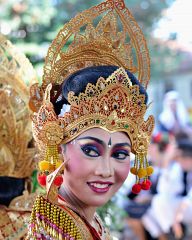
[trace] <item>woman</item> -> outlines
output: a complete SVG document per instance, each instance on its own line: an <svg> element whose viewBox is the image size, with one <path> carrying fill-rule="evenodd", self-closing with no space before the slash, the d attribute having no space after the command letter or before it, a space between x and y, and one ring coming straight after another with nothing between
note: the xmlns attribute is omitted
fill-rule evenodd
<svg viewBox="0 0 192 240"><path fill-rule="evenodd" d="M27 227L26 222L29 217L35 197L34 194L29 194L31 190L31 178L32 173L35 168L34 164L35 148L33 144L30 115L30 110L28 106L29 96L29 89L25 83L26 80L31 83L38 82L32 66L27 58L16 49L4 36L0 35L0 116L0 239L23 239L27 232Z"/></svg>
<svg viewBox="0 0 192 240"><path fill-rule="evenodd" d="M28 239L111 239L96 212L97 207L104 205L122 185L128 174L130 166L129 156L132 151L136 156L135 165L130 169L136 176L136 183L133 187L133 191L138 193L142 189L147 190L151 186L148 177L152 172L152 168L148 164L146 157L149 140L154 125L154 121L151 115L146 122L143 117L147 108L147 95L145 89L149 75L149 66L148 53L143 35L123 1L107 1L78 15L63 27L49 49L45 64L43 84L39 89L35 84L31 89L31 96L30 106L35 112L33 119L33 132L43 158L39 163L40 173L38 179L41 184L46 185L47 197L39 196L36 201L31 217ZM131 43L126 43L126 33L133 34L129 36L137 47L137 55L140 59L138 65L140 81L143 86L138 81L131 72L135 72L137 68L134 66L131 50ZM104 11L108 12L94 28L92 23ZM117 14L123 23L123 32L117 32ZM63 48L70 36L74 39L64 53ZM43 102L37 100L36 95L44 96ZM132 21L128 29L128 20L130 16ZM77 30L84 26L84 33ZM125 72L124 68L130 70Z"/></svg>

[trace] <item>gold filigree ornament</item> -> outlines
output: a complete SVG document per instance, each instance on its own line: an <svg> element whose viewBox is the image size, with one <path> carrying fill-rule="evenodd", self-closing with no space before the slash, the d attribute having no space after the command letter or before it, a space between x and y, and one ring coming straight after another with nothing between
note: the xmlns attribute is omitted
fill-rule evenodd
<svg viewBox="0 0 192 240"><path fill-rule="evenodd" d="M74 139L80 134L88 129L98 127L111 132L122 131L127 133L132 143L132 151L136 156L135 166L130 171L137 176L137 182L133 189L135 193L137 188L148 189L150 183L147 178L152 172L152 167L149 166L146 157L150 138L154 125L154 119L151 115L145 122L144 117L147 107L145 103L145 96L139 93L139 85L132 85L131 81L123 68L119 68L109 77L107 79L99 78L96 85L88 84L84 93L80 93L80 96L75 96L73 92L69 92L68 97L68 101L70 104L70 112L64 114L64 116L57 116L54 111L53 105L49 102L45 102L37 114L34 115L33 120L34 136L39 141L43 141L42 145L46 142L43 136L48 136L56 142L53 136L54 135L58 141L55 147L59 143L66 143ZM45 92L50 91L50 84ZM47 129L49 129L48 135L47 133ZM55 153L58 154L57 149ZM51 128L53 129L51 134Z"/></svg>
<svg viewBox="0 0 192 240"><path fill-rule="evenodd" d="M36 83L31 89L31 95L30 106L32 110L37 112L42 103L42 96L48 84L52 82L52 98L57 97L58 93L58 85L60 85L66 77L75 72L86 67L92 66L109 65L113 65L121 67L137 74L140 82L146 88L150 78L150 63L149 54L145 38L140 28L128 8L127 9L123 0L108 0L104 2L80 13L63 26L49 48L45 61L43 80L42 86L38 87Z"/></svg>
<svg viewBox="0 0 192 240"><path fill-rule="evenodd" d="M29 96L29 85L33 84L37 82L37 77L31 64L24 54L20 53L16 47L2 35L0 35L0 176L6 176L20 178L29 177L34 169L35 168L33 159L35 154L35 148L32 143L32 132L31 128L32 122L30 116L31 112L28 106Z"/></svg>
<svg viewBox="0 0 192 240"><path fill-rule="evenodd" d="M50 96L51 84L49 84L45 93L43 103L44 103L42 107L39 111L38 123L35 123L36 116L33 116L33 134L36 141L41 151L41 157L43 157L43 160L39 162L39 168L41 172L38 176L38 181L41 186L46 186L47 190L47 196L52 194L48 194L50 191L51 186L54 182L55 187L59 187L62 183L63 179L61 174L64 167L62 161L59 156L58 146L61 144L63 137L63 129L60 125L56 117L55 118L55 113L49 110L52 109L52 105L50 101ZM35 125L38 125L40 128L36 129ZM57 171L59 167L61 170Z"/></svg>

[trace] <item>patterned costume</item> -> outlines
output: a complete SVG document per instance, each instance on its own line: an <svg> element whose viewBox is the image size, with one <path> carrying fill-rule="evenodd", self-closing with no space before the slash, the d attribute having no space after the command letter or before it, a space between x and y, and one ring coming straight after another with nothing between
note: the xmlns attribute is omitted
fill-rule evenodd
<svg viewBox="0 0 192 240"><path fill-rule="evenodd" d="M99 219L95 216L100 227L96 230L83 217L79 215L74 206L70 206L62 197L57 195L57 188L63 182L62 173L65 164L59 157L59 145L68 143L85 131L92 128L101 128L109 132L121 131L127 133L131 141L131 150L136 156L134 165L130 171L136 175L136 183L133 187L133 191L138 193L141 189L146 190L151 186L148 177L154 170L149 166L146 158L149 141L154 125L154 120L151 115L145 122L144 117L147 108L145 95L141 94L138 85L132 83L124 68L133 73L138 73L138 79L145 89L149 81L150 69L150 64L148 51L144 37L138 25L122 0L108 0L79 14L62 28L50 47L45 61L43 81L42 86L32 85L31 90L30 108L35 112L33 116L33 132L43 160L39 162L40 175L39 182L47 187L47 195L38 197L33 208L29 230L28 239L111 239ZM100 77L95 85L88 82L85 90L76 96L74 92L69 92L68 99L70 110L59 115L55 113L53 104L61 98L61 87L66 78L75 72L87 67L113 65L120 67L106 79ZM97 22L96 27L93 22ZM73 41L68 43L69 39Z"/></svg>
<svg viewBox="0 0 192 240"><path fill-rule="evenodd" d="M28 177L30 177L35 166L33 160L35 153L35 148L30 144L32 141L32 136L30 114L30 110L28 106L29 96L29 90L25 82L26 81L32 84L38 81L32 66L24 55L19 53L19 52L4 36L0 35L0 178L6 177L8 182L11 178L23 179L26 178L25 184L27 189L30 185ZM21 239L26 235L27 229L25 224L29 216L35 197L32 193L31 196L26 189L22 196L18 196L12 200L8 207L0 204L0 239ZM2 188L7 186L1 186L0 191L2 191ZM4 192L1 192L1 196L3 196Z"/></svg>

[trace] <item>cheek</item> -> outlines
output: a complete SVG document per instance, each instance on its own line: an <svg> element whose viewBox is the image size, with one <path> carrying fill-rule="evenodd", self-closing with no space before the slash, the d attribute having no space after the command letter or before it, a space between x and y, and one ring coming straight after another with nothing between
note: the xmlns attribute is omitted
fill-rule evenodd
<svg viewBox="0 0 192 240"><path fill-rule="evenodd" d="M80 149L79 149L75 146L73 144L69 144L66 154L67 158L68 156L69 161L66 166L66 171L75 177L82 177L86 175L84 174L88 174L90 166L89 165L91 164L88 164L87 160L83 154Z"/></svg>
<svg viewBox="0 0 192 240"><path fill-rule="evenodd" d="M116 179L118 183L123 183L126 179L128 175L130 167L130 161L128 161L124 163L117 163L115 171Z"/></svg>

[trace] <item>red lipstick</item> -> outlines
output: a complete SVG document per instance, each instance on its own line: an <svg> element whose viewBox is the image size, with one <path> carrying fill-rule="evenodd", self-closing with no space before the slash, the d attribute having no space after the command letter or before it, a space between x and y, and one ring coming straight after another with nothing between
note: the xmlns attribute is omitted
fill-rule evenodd
<svg viewBox="0 0 192 240"><path fill-rule="evenodd" d="M92 181L94 182L89 182L87 183L91 190L97 193L104 193L108 192L110 188L113 183L108 181Z"/></svg>

